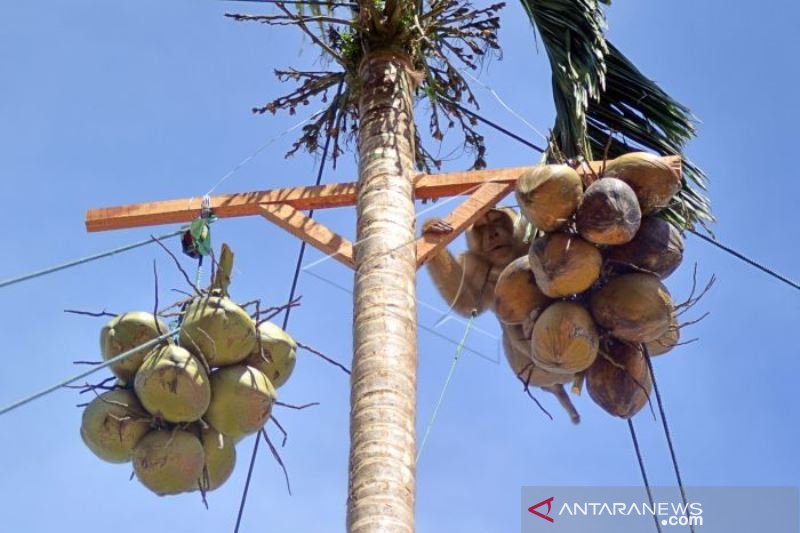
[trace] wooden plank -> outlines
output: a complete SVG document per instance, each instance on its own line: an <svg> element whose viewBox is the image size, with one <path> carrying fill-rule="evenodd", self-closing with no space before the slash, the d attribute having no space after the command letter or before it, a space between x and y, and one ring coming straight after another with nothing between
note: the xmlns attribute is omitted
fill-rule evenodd
<svg viewBox="0 0 800 533"><path fill-rule="evenodd" d="M340 207L354 205L356 201L357 188L354 182L307 187L297 187L213 196L210 205L216 216L221 218L260 215L262 206L278 204L284 204L300 210ZM91 209L86 214L86 229L91 232L164 224L189 222L200 214L201 197ZM422 175L417 179L415 192L418 199L433 199L448 196L470 194L483 184L489 182L513 184L522 173L533 167L516 167L510 168L427 175ZM677 172L681 173L681 159L678 155L661 158ZM596 172L602 167L603 162L593 162L588 165ZM580 167L579 173L589 172L585 167Z"/></svg>
<svg viewBox="0 0 800 533"><path fill-rule="evenodd" d="M261 207L266 205L285 204L300 210L346 206L355 204L356 194L356 183L341 183L318 186L298 187L212 196L210 206L217 217L224 218L261 215ZM199 216L202 197L188 198L92 209L87 212L85 222L87 231L92 232L156 225L188 222Z"/></svg>
<svg viewBox="0 0 800 533"><path fill-rule="evenodd" d="M332 231L324 225L310 218L297 209L288 205L273 204L259 207L262 216L290 233L351 268L355 269L355 263L353 257L353 245L351 241Z"/></svg>
<svg viewBox="0 0 800 533"><path fill-rule="evenodd" d="M443 248L453 241L459 235L514 189L514 183L505 183L489 182L482 185L444 219L453 227L453 231L446 233L424 234L416 241L417 267L418 269Z"/></svg>

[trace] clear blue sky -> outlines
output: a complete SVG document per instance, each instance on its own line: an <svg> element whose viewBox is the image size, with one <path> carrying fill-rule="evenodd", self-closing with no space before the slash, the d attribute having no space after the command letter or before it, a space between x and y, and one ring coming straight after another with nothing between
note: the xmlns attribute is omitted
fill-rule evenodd
<svg viewBox="0 0 800 533"><path fill-rule="evenodd" d="M167 231L170 227L87 235L81 222L88 207L203 194L239 160L316 109L314 105L293 117L252 116L248 110L285 91L270 74L276 66L313 64L318 51L292 33L223 19L225 10L264 12L271 8L203 0L104 2L55 0L50 2L5 2L0 9L0 194L3 206L1 279ZM719 238L795 278L800 277L796 212L800 186L796 175L800 36L796 30L800 6L787 0L759 9L735 9L730 1L620 2L609 11L611 37L639 66L702 117L701 135L688 152L710 175ZM797 485L800 481L796 381L800 366L798 293L690 237L684 267L667 282L678 300L688 294L693 262L703 279L716 273L719 282L694 312L712 314L686 334L701 339L655 361L687 485ZM607 416L585 396L575 400L584 422L574 428L550 398L542 397L557 419L550 423L526 397L504 363L497 364L496 323L487 315L479 324L489 335L473 334L469 347L490 357L464 356L418 469L418 531L483 533L516 530L521 485L640 484L625 422ZM0 531L14 533L61 531L162 531L231 532L253 440L242 442L236 474L223 489L211 494L208 512L195 495L159 499L128 478L130 467L102 463L85 449L79 437L78 394L63 390L0 419ZM0 291L0 405L76 372L72 360L97 357L100 320L62 314L65 308L121 311L153 307L151 261L158 259L163 303L182 282L164 254L152 247ZM291 435L282 454L291 474L294 496L287 496L280 469L266 453L258 458L242 531L342 532L345 514L349 390L347 376L303 353L293 378L279 393L286 402L322 401L313 411L276 413ZM217 223L214 239L231 243L238 255L234 294L275 304L286 298L299 242L257 218ZM503 15L504 60L492 62L483 76L523 117L544 131L552 125L549 73L519 6L512 2ZM351 295L307 273L299 280L304 305L293 313L290 330L295 337L346 363L350 358ZM291 136L272 145L219 188L227 192L312 183L316 161L306 155L284 160ZM446 375L454 348L453 343L421 330L419 337L419 428L424 427ZM660 426L644 412L637 419L650 476L656 485L674 482ZM488 130L490 166L533 164L538 155ZM486 115L535 140L536 135L478 88ZM331 209L318 217L346 235L352 235L352 211ZM313 273L349 288L353 279L345 268L327 261ZM443 308L424 272L419 281L419 299ZM347 181L355 175L350 154L326 180ZM436 331L457 339L464 327L450 321ZM431 328L440 316L421 308L420 324ZM434 214L443 214L451 204L442 203Z"/></svg>

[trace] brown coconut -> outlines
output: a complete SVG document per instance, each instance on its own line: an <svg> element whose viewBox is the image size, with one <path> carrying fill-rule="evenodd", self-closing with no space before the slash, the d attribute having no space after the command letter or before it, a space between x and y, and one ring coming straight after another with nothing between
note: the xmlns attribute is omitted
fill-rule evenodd
<svg viewBox="0 0 800 533"><path fill-rule="evenodd" d="M649 355L654 356L662 355L672 350L678 343L680 339L680 329L676 315L673 313L670 320L670 324L667 332L657 339L653 341L645 343L645 346Z"/></svg>
<svg viewBox="0 0 800 533"><path fill-rule="evenodd" d="M508 324L518 324L530 317L532 313L537 313L550 301L537 285L527 254L509 263L499 276L495 288L495 312L499 320Z"/></svg>
<svg viewBox="0 0 800 533"><path fill-rule="evenodd" d="M282 386L288 379L295 368L297 344L295 340L281 328L270 322L264 322L258 326L259 342L252 353L242 363L256 368L265 374L275 388Z"/></svg>
<svg viewBox="0 0 800 533"><path fill-rule="evenodd" d="M101 353L104 360L108 360L156 338L169 331L166 325L151 313L135 311L122 314L115 317L102 328L100 337ZM125 381L131 381L145 357L153 348L152 346L141 350L123 360L112 365L111 370L117 377Z"/></svg>
<svg viewBox="0 0 800 533"><path fill-rule="evenodd" d="M145 360L135 376L134 389L142 404L148 412L161 419L174 423L194 422L203 416L209 405L211 398L210 382L205 369L200 361L185 349L176 345L169 345L151 353Z"/></svg>
<svg viewBox="0 0 800 533"><path fill-rule="evenodd" d="M607 329L614 337L636 343L655 341L668 331L673 311L673 305L671 297L667 289L656 276L650 274L632 273L614 278L592 295L590 303L593 317L599 325Z"/></svg>
<svg viewBox="0 0 800 533"><path fill-rule="evenodd" d="M550 387L571 382L573 375L549 372L534 363L530 353L531 346L530 339L524 339L521 326L515 325L502 325L504 351L509 365L516 376L529 385L540 387Z"/></svg>
<svg viewBox="0 0 800 533"><path fill-rule="evenodd" d="M132 450L150 429L150 418L140 404L134 393L129 390L113 390L104 393L92 400L83 412L80 432L83 442L97 457L111 463L124 463L130 461Z"/></svg>
<svg viewBox="0 0 800 533"><path fill-rule="evenodd" d="M245 310L226 297L212 296L204 296L193 300L185 311L179 338L180 345L195 353L201 354L211 367L227 366L239 363L251 354L257 343L256 323Z"/></svg>
<svg viewBox="0 0 800 533"><path fill-rule="evenodd" d="M631 418L647 404L652 385L651 378L646 361L641 350L628 344L616 341L611 341L601 349L600 355L586 373L586 383L588 392L592 400L611 415L623 418Z"/></svg>
<svg viewBox="0 0 800 533"><path fill-rule="evenodd" d="M143 485L158 495L170 495L193 491L200 487L205 462L203 446L197 436L190 432L179 430L161 430L149 433L138 443L133 452L133 467L137 477Z"/></svg>
<svg viewBox="0 0 800 533"><path fill-rule="evenodd" d="M679 230L673 225L659 217L645 217L635 237L629 242L620 246L609 248L606 255L607 262L616 272L634 271L652 273L663 279L670 275L682 263L684 248L684 242Z"/></svg>
<svg viewBox="0 0 800 533"><path fill-rule="evenodd" d="M211 427L200 430L200 439L204 450L205 468L202 479L202 488L206 491L212 491L218 488L228 480L234 470L236 459L236 452L233 440Z"/></svg>
<svg viewBox="0 0 800 533"><path fill-rule="evenodd" d="M577 228L581 236L588 241L600 245L618 245L631 241L638 230L641 222L641 212L634 190L624 182L615 178L603 178L592 183L586 190L581 204L577 212L576 219Z"/></svg>
<svg viewBox="0 0 800 533"><path fill-rule="evenodd" d="M672 198L681 189L681 179L679 174L657 156L649 153L641 152L633 152L618 157L607 164L604 173L604 177L614 177L625 181L635 191L643 215L651 215L668 206Z"/></svg>
<svg viewBox="0 0 800 533"><path fill-rule="evenodd" d="M546 232L555 231L564 225L574 213L580 203L583 190L581 178L575 170L566 165L540 165L523 173L517 182L516 191L518 202L529 221L538 228Z"/></svg>
<svg viewBox="0 0 800 533"><path fill-rule="evenodd" d="M532 243L529 252L530 267L534 274L535 282L544 294L552 298L558 298L580 293L592 286L599 277L602 265L602 256L598 249L578 236L565 233L553 233L537 239Z"/></svg>
<svg viewBox="0 0 800 533"><path fill-rule="evenodd" d="M544 310L535 323L531 342L533 358L537 365L551 372L566 374L572 374L585 370L593 363L598 353L599 337L596 326L589 312L579 304L572 302L556 302Z"/></svg>
<svg viewBox="0 0 800 533"><path fill-rule="evenodd" d="M213 398L204 419L215 428L235 440L260 430L269 419L273 403L277 397L275 390L267 377L258 369L243 365L236 365L215 370L211 376L211 384L213 391Z"/></svg>

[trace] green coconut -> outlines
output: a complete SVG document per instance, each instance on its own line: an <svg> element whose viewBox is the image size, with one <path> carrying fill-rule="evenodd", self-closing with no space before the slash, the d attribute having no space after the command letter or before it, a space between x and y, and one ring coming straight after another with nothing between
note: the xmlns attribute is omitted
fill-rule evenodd
<svg viewBox="0 0 800 533"><path fill-rule="evenodd" d="M651 274L633 273L614 278L592 295L590 303L592 314L597 323L608 330L616 338L636 343L655 341L667 332L673 312L673 304L669 292L657 277Z"/></svg>
<svg viewBox="0 0 800 533"><path fill-rule="evenodd" d="M205 462L203 446L198 437L191 432L180 430L162 430L151 432L144 437L133 450L133 465L135 474L142 484L153 492L161 496L189 492L199 488L203 474Z"/></svg>
<svg viewBox="0 0 800 533"><path fill-rule="evenodd" d="M228 480L234 470L236 459L236 452L233 440L211 427L201 429L200 438L204 450L205 464L205 471L202 479L202 488L206 491L212 491L218 488Z"/></svg>
<svg viewBox="0 0 800 533"><path fill-rule="evenodd" d="M205 418L214 428L236 440L246 435L259 431L269 419L273 403L277 397L276 391L266 375L254 367L243 365L237 365L216 370L211 375L211 382L213 396Z"/></svg>
<svg viewBox="0 0 800 533"><path fill-rule="evenodd" d="M520 325L505 325L502 327L503 333L503 344L506 357L510 367L516 376L529 385L540 387L550 387L571 382L574 376L550 372L535 364L530 352L530 339L525 339Z"/></svg>
<svg viewBox="0 0 800 533"><path fill-rule="evenodd" d="M226 297L210 296L193 299L185 311L179 338L180 345L195 353L201 353L211 367L227 366L241 362L254 350L257 340L255 322L245 310Z"/></svg>
<svg viewBox="0 0 800 533"><path fill-rule="evenodd" d="M136 311L116 316L102 328L100 338L101 352L104 360L108 360L156 338L169 331L165 324L151 313ZM154 348L152 346L139 351L134 355L112 365L110 370L119 378L126 381L131 381L146 355Z"/></svg>
<svg viewBox="0 0 800 533"><path fill-rule="evenodd" d="M296 362L296 355L297 345L296 341L278 326L270 322L264 322L258 326L258 332L260 339L260 345L258 341L254 350L242 364L256 368L266 375L275 388L282 386L287 381L294 369Z"/></svg>
<svg viewBox="0 0 800 533"><path fill-rule="evenodd" d="M653 341L645 343L645 346L649 355L654 356L662 355L672 350L678 343L680 339L680 329L676 315L673 313L670 319L670 324L667 332L657 339Z"/></svg>
<svg viewBox="0 0 800 533"><path fill-rule="evenodd" d="M646 361L641 350L628 344L616 341L611 341L602 349L602 353L586 373L586 384L589 395L598 405L611 415L629 419L637 413L647 404L652 385L652 381Z"/></svg>
<svg viewBox="0 0 800 533"><path fill-rule="evenodd" d="M507 324L520 324L534 313L538 313L550 300L541 290L536 283L535 278L530 266L530 261L527 255L515 260L508 264L498 277L495 287L495 303L494 308L498 319Z"/></svg>
<svg viewBox="0 0 800 533"><path fill-rule="evenodd" d="M518 202L529 221L538 228L547 232L554 231L562 227L574 213L581 201L583 189L581 178L575 170L566 165L539 165L523 173L517 181L516 192Z"/></svg>
<svg viewBox="0 0 800 533"><path fill-rule="evenodd" d="M573 302L556 302L545 309L535 322L531 342L533 360L542 368L551 372L573 375L584 370L592 364L597 356L599 344L599 335L595 324L589 312L580 305Z"/></svg>
<svg viewBox="0 0 800 533"><path fill-rule="evenodd" d="M544 294L552 298L558 298L580 293L591 287L599 278L602 265L602 256L598 249L578 236L565 233L553 233L537 239L532 243L528 255L531 269L534 275L536 284Z"/></svg>
<svg viewBox="0 0 800 533"><path fill-rule="evenodd" d="M654 274L663 279L670 275L682 263L684 248L684 242L679 230L673 225L659 217L644 217L639 230L631 241L622 245L609 248L606 255L606 261L617 272L629 272L634 271Z"/></svg>
<svg viewBox="0 0 800 533"><path fill-rule="evenodd" d="M174 423L192 422L201 418L206 411L211 400L211 390L209 378L200 360L178 345L170 345L153 352L146 358L135 377L134 388L143 406L155 417Z"/></svg>
<svg viewBox="0 0 800 533"><path fill-rule="evenodd" d="M97 457L111 463L125 463L131 460L131 452L137 444L150 430L150 419L132 391L123 389L105 392L92 400L83 412L80 432L83 442Z"/></svg>
<svg viewBox="0 0 800 533"><path fill-rule="evenodd" d="M577 212L576 223L578 231L583 238L590 242L601 245L621 245L633 239L641 224L641 212L637 198L632 188L623 181L615 178L604 178L594 182L586 189L583 200Z"/></svg>
<svg viewBox="0 0 800 533"><path fill-rule="evenodd" d="M635 191L643 215L651 215L668 206L672 198L681 189L681 177L677 172L655 155L643 152L633 152L621 156L609 162L605 168L604 177L614 177L624 181Z"/></svg>

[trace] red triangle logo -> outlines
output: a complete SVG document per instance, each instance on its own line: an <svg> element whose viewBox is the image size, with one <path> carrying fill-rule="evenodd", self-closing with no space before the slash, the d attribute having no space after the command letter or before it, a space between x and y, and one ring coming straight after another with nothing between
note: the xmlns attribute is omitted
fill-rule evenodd
<svg viewBox="0 0 800 533"><path fill-rule="evenodd" d="M555 497L551 497L528 508L528 511L533 514L552 523L554 522L554 519L549 516L552 508L552 503ZM538 509L546 505L547 506L547 510L545 514L542 514Z"/></svg>

